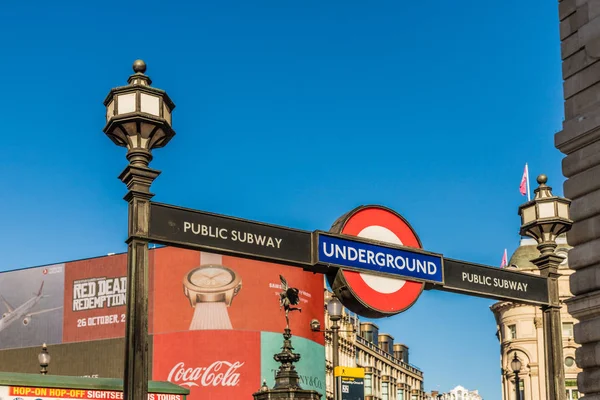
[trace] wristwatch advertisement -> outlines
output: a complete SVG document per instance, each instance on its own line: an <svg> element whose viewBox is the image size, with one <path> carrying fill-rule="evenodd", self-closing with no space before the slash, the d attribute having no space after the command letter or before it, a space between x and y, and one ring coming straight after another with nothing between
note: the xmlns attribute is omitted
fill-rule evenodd
<svg viewBox="0 0 600 400"><path fill-rule="evenodd" d="M232 269L222 265L222 256L220 255L200 252L200 266L191 270L184 276L183 283L184 292L194 310L194 315L188 330L212 330L233 329L227 308L231 306L234 297L238 294L242 287L241 277Z"/></svg>

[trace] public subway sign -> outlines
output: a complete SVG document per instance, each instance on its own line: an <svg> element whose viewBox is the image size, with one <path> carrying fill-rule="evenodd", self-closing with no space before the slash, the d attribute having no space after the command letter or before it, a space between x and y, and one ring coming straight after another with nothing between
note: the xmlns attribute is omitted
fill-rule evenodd
<svg viewBox="0 0 600 400"><path fill-rule="evenodd" d="M195 249L200 249L222 253L239 254L260 259L278 261L295 264L311 264L311 233L309 232L252 221L157 203L151 203L149 235L153 242Z"/></svg>
<svg viewBox="0 0 600 400"><path fill-rule="evenodd" d="M446 258L444 262L445 274L445 281L442 290L464 293L501 300L512 301L514 300L536 304L548 304L549 300L547 279L543 277L521 272L490 267Z"/></svg>
<svg viewBox="0 0 600 400"><path fill-rule="evenodd" d="M359 296L357 313L374 318L396 314L410 307L420 295L424 287L496 299L534 304L549 304L547 279L534 275L454 260L444 259L442 255L422 250L418 239L409 224L393 211L380 206L362 206L345 215L343 229L337 232L307 231L151 202L148 240L156 243L223 254L238 255L264 261L279 262L300 267L313 272L326 273L333 288L338 284L351 292L338 295L350 310L350 296ZM354 279L351 286L347 280Z"/></svg>
<svg viewBox="0 0 600 400"><path fill-rule="evenodd" d="M443 284L444 278L443 259L440 255L411 248L392 245L348 236L344 236L321 232L317 232L315 241L317 248L315 262L322 265L330 265L351 270L384 274L413 280Z"/></svg>

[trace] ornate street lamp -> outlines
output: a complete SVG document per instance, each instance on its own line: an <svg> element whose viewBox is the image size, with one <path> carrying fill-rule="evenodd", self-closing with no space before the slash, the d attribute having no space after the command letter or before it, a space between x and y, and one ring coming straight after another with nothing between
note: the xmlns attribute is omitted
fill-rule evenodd
<svg viewBox="0 0 600 400"><path fill-rule="evenodd" d="M42 346L42 350L38 355L38 359L40 367L40 374L45 375L46 375L48 371L47 366L48 368L51 358L51 357L47 350L47 346L44 342Z"/></svg>
<svg viewBox="0 0 600 400"><path fill-rule="evenodd" d="M338 385L337 380L335 377L335 370L339 363L339 321L342 317L343 306L339 299L333 294L327 304L327 310L332 324L331 328L332 334L332 362L334 377L334 400L338 400L340 391Z"/></svg>
<svg viewBox="0 0 600 400"><path fill-rule="evenodd" d="M127 305L124 380L124 400L146 400L148 385L148 236L150 213L150 199L154 196L150 191L150 185L161 172L148 167L152 157L152 150L166 145L175 134L171 126L172 120L171 116L175 105L164 91L151 87L151 79L145 75L146 65L143 60L136 60L133 65L134 74L129 77L128 85L115 88L110 91L104 102L106 109L106 124L103 131L118 146L126 147L129 164L118 178L129 188L125 199L129 204L128 232Z"/></svg>
<svg viewBox="0 0 600 400"><path fill-rule="evenodd" d="M572 225L572 221L569 217L569 210L570 200L552 195L551 187L546 185L547 179L546 175L539 175L537 179L539 185L535 192L534 199L520 206L519 211L522 223L520 233L534 238L538 243L537 248L540 252L541 256L530 261L539 268L541 276L546 277L548 282L549 300L549 305L542 307L546 364L546 380L548 400L564 400L566 395L564 380L563 351L558 280L560 276L557 269L564 258L554 253L556 246L556 238L561 234L568 231Z"/></svg>
<svg viewBox="0 0 600 400"><path fill-rule="evenodd" d="M521 368L521 362L518 358L516 353L515 351L513 360L511 362L511 367L515 375L515 382L516 400L521 400L520 395L520 384L519 375Z"/></svg>

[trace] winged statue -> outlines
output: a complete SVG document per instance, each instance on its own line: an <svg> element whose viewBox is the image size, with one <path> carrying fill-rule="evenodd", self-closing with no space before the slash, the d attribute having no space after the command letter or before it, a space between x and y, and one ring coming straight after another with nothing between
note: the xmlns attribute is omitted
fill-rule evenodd
<svg viewBox="0 0 600 400"><path fill-rule="evenodd" d="M280 279L282 287L282 291L279 295L280 307L280 311L283 306L285 311L286 325L286 329L289 329L289 315L288 315L290 311L297 311L301 312L301 307L291 307L299 304L299 289L289 287L287 282L285 278L280 274Z"/></svg>

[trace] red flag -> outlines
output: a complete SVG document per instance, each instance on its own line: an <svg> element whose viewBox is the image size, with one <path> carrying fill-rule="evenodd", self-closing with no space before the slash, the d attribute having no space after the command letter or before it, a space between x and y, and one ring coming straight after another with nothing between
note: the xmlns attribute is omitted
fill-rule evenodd
<svg viewBox="0 0 600 400"><path fill-rule="evenodd" d="M520 185L520 191L521 195L525 195L527 194L527 190L528 170L527 165L526 163L524 170L524 171Z"/></svg>
<svg viewBox="0 0 600 400"><path fill-rule="evenodd" d="M505 249L504 252L502 259L500 268L503 268L507 266L508 265L507 254L507 249Z"/></svg>

